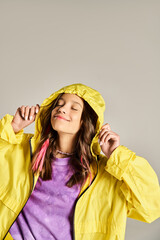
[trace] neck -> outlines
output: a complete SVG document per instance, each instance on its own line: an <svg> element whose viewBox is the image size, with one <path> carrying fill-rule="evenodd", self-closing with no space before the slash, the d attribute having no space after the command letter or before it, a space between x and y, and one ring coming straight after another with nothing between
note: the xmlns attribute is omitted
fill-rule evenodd
<svg viewBox="0 0 160 240"><path fill-rule="evenodd" d="M57 152L59 151L55 152L55 154L57 158L64 157L69 157L69 153L73 154L71 153L75 152L76 141L76 137L70 134L59 134L58 137L56 145L56 149L62 151L60 152L64 152L63 153ZM68 154L63 154L66 153L68 153ZM73 155L70 155L71 156Z"/></svg>

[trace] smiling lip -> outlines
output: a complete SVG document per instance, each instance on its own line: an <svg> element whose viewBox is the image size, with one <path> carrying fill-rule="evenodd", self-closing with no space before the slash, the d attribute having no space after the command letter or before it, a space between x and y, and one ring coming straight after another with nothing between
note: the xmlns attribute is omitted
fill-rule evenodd
<svg viewBox="0 0 160 240"><path fill-rule="evenodd" d="M55 117L61 119L68 121L70 121L60 116L56 115Z"/></svg>

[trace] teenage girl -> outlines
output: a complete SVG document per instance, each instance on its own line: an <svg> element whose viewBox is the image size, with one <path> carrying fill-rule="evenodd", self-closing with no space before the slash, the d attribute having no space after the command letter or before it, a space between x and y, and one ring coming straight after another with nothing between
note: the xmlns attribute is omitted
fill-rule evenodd
<svg viewBox="0 0 160 240"><path fill-rule="evenodd" d="M160 191L158 179L154 171L146 160L124 146L120 145L120 138L118 134L112 131L109 124L103 124L103 118L105 107L104 101L99 92L82 84L73 84L59 90L46 99L41 106L23 106L18 108L14 116L6 115L0 122L1 149L0 154L0 239L31 240L47 240L51 239L60 240L124 240L126 223L126 218L129 217L149 223L160 217ZM23 129L35 121L35 135L23 133Z"/></svg>

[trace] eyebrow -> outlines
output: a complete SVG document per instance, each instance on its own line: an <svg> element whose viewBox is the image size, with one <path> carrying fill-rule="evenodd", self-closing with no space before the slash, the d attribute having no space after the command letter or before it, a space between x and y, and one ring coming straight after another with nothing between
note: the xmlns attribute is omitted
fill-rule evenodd
<svg viewBox="0 0 160 240"><path fill-rule="evenodd" d="M77 104L80 105L81 108L83 108L81 104L80 103L76 101L72 101L72 102ZM57 100L61 100L61 98L64 102L65 101L62 97Z"/></svg>

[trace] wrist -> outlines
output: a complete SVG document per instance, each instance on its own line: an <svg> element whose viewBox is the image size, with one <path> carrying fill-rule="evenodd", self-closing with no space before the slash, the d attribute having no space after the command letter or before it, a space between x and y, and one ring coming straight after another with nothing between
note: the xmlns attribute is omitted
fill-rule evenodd
<svg viewBox="0 0 160 240"><path fill-rule="evenodd" d="M117 147L121 145L117 145L117 146L113 148L110 152L108 156L108 160L112 154L117 148Z"/></svg>
<svg viewBox="0 0 160 240"><path fill-rule="evenodd" d="M11 125L15 134L19 132L21 130L13 120L11 123Z"/></svg>

